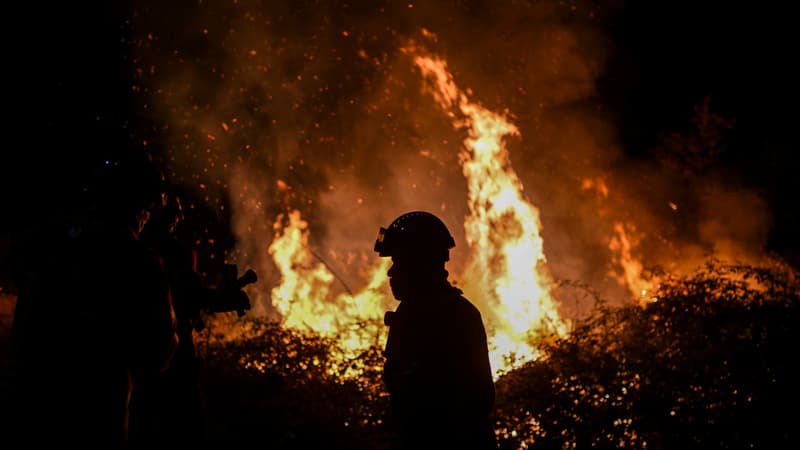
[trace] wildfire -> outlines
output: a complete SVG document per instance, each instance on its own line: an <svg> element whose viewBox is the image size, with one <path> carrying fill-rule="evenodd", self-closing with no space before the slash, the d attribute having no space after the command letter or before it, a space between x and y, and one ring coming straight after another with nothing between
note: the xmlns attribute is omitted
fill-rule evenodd
<svg viewBox="0 0 800 450"><path fill-rule="evenodd" d="M564 336L568 326L559 316L556 303L551 295L553 283L547 270L538 209L524 197L522 184L512 167L503 140L504 136L520 134L518 129L503 117L469 100L467 94L457 87L443 60L416 55L414 61L425 77L433 81L433 94L442 109L448 112L456 107L461 114L454 116L453 127L466 129L468 134L459 157L468 186L468 204L470 213L464 223L470 254L463 277L465 292L480 305L489 329L490 353L493 368L497 374L509 369L516 363L521 363L537 357L536 340L552 336Z"/></svg>
<svg viewBox="0 0 800 450"><path fill-rule="evenodd" d="M469 213L464 222L469 253L462 279L465 293L481 310L486 322L492 367L496 377L517 365L537 357L536 340L567 334L567 325L559 316L556 302L550 293L554 283L547 270L538 209L525 198L522 184L512 167L503 140L505 136L519 134L517 128L503 117L470 101L465 93L457 87L442 60L415 55L414 61L426 79L433 80L433 96L447 114L454 108L461 114L453 114L453 127L466 129L468 134L459 158L468 186ZM307 224L296 211L278 217L274 224L275 238L268 250L281 274L281 283L272 290L272 302L282 316L283 326L335 338L340 345L342 362L348 361L372 345L379 345L384 341L386 329L379 320L392 304L380 288L386 285L389 260L382 260L371 269L369 280L363 290L354 294L342 294L330 300L331 286L336 279L322 261L314 262L314 255L309 251Z"/></svg>

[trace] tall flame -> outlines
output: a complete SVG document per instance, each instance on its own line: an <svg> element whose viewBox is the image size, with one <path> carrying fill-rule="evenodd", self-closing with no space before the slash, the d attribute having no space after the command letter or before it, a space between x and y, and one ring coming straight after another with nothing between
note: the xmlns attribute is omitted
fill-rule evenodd
<svg viewBox="0 0 800 450"><path fill-rule="evenodd" d="M491 359L496 374L506 370L510 364L524 362L537 357L535 340L550 336L564 336L567 332L567 325L559 316L556 303L551 295L553 283L547 270L538 210L524 197L522 184L512 167L503 139L507 135L519 135L518 129L503 117L469 100L467 95L457 87L443 60L424 56L417 56L413 59L425 77L433 81L434 97L446 112L458 107L461 115L454 116L453 126L466 128L468 134L459 157L468 185L468 204L470 213L465 222L466 239L471 249L470 257L464 273L465 291L471 298L482 299L490 330Z"/></svg>
<svg viewBox="0 0 800 450"><path fill-rule="evenodd" d="M539 212L524 196L522 184L512 167L503 140L505 136L519 134L517 128L503 117L469 101L466 94L457 87L442 60L416 55L414 61L425 77L434 80L434 97L446 113L456 107L461 116L453 115L453 126L469 131L459 158L468 186L469 213L464 223L470 254L462 277L466 294L481 310L487 325L491 363L496 377L519 364L537 357L536 340L555 336L565 336L568 326L560 317L551 292L553 282L546 268ZM297 210L286 216L279 216L275 223L275 239L269 249L282 276L281 284L272 290L273 303L282 315L284 326L314 332L337 339L342 349L342 357L347 358L382 340L386 329L376 321L386 309L387 298L379 290L385 283L389 260L384 260L372 269L370 280L359 294L341 294L333 302L327 299L334 276L322 262L313 263L313 255L308 248L308 229Z"/></svg>

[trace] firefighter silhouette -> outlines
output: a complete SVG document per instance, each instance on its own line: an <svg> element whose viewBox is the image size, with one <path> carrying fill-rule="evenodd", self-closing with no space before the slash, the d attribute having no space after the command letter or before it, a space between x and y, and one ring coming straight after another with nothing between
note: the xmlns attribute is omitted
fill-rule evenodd
<svg viewBox="0 0 800 450"><path fill-rule="evenodd" d="M474 305L463 296L461 291L450 284L445 266L455 242L445 224L433 214L421 211L413 211L400 216L386 228L381 227L374 248L381 257L392 257L392 264L388 272L392 293L400 303L395 311L386 313L385 324L390 327L385 352L384 379L390 395L392 422L397 433L400 449L495 449L497 444L490 419L495 397L495 392L489 360L486 334L480 313Z"/></svg>
<svg viewBox="0 0 800 450"><path fill-rule="evenodd" d="M131 398L140 392L140 379L167 368L177 343L173 310L163 269L157 256L144 246L138 236L151 214L162 206L160 174L146 155L128 149L98 159L75 196L69 214L41 233L35 245L31 245L23 268L12 330L13 354L14 417L11 422L9 442L66 445L77 444L110 448L127 442Z"/></svg>
<svg viewBox="0 0 800 450"><path fill-rule="evenodd" d="M161 258L169 285L177 321L179 343L168 369L160 373L153 373L144 382L147 386L146 395L140 396L132 405L132 411L141 413L131 418L131 443L138 445L176 444L182 446L194 446L208 441L207 412L202 380L202 358L197 354L192 333L204 329L204 316L209 313L236 311L240 317L251 307L251 302L243 287L258 280L255 271L249 270L240 278L235 265L229 264L222 267L223 279L215 284L208 283L197 267L198 256L196 250L180 237L179 230L185 219L180 198L174 190L167 190L165 198L165 206L144 226L141 240Z"/></svg>

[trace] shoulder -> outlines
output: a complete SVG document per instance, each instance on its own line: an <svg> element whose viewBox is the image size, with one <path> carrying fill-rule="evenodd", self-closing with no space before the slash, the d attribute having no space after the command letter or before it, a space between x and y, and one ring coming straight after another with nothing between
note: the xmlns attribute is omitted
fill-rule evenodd
<svg viewBox="0 0 800 450"><path fill-rule="evenodd" d="M454 339L458 341L460 345L465 345L469 348L484 347L486 340L486 332L481 313L475 305L468 299L460 294L453 295L449 302L449 308L448 318L450 322L449 331Z"/></svg>
<svg viewBox="0 0 800 450"><path fill-rule="evenodd" d="M482 324L482 317L480 312L476 306L468 299L464 296L460 290L454 288L449 302L448 303L451 313L456 315L463 320L472 323L476 322Z"/></svg>

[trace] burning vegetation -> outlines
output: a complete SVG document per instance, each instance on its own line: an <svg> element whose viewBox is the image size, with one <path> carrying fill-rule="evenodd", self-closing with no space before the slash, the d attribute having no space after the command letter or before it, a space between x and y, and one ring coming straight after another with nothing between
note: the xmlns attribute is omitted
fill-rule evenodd
<svg viewBox="0 0 800 450"><path fill-rule="evenodd" d="M798 440L792 409L800 399L795 381L800 374L798 363L790 357L799 333L794 325L800 317L800 282L795 271L779 264L760 268L711 262L690 276L664 279L654 294L658 301L613 308L601 301L588 317L575 324L568 336L539 345L541 357L501 376L496 382L498 397L494 422L501 449L540 448L779 448ZM248 335L230 341L221 328L204 338L210 385L209 395L214 431L227 440L246 442L255 438L276 448L301 448L304 444L346 449L389 448L394 437L387 426L387 403L380 377L381 349L373 347L352 360L354 366L368 368L352 379L337 358L337 340L291 330L274 323L247 322Z"/></svg>
<svg viewBox="0 0 800 450"><path fill-rule="evenodd" d="M353 5L337 2L275 2L267 6L255 0L193 3L178 28L145 1L126 24L136 106L151 126L134 130L146 146L157 148L170 180L187 193L187 218L210 217L233 235L227 242L210 225L188 237L208 260L223 260L258 271L260 282L246 288L255 305L246 318L217 314L195 338L203 358L211 438L226 443L260 441L270 448L384 449L393 443L381 374L385 312L395 307L387 282L388 261L370 252L378 225L406 210L433 210L453 229L459 255L447 264L451 279L474 302L484 317L498 396L495 423L501 448L778 448L797 441L793 411L800 400L792 344L797 341L800 288L796 272L762 251L770 216L761 197L713 172L727 133L736 124L713 113L706 101L695 109L695 134L669 134L658 147L659 163L643 163L626 159L593 97L607 53L591 7L533 2L495 15L517 14L537 25L496 38L491 25L456 20L431 6L382 2L362 6L362 20L353 17ZM486 36L485 42L463 41L472 28Z"/></svg>

